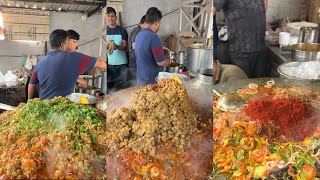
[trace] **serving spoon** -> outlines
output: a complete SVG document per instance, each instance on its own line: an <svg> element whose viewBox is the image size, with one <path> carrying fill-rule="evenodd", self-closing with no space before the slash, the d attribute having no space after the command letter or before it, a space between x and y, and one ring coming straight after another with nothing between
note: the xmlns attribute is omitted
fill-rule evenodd
<svg viewBox="0 0 320 180"><path fill-rule="evenodd" d="M213 94L220 99L218 99L217 108L218 108L223 111L231 111L236 109L242 107L245 103L243 98L235 94L230 93L222 95L214 89L213 90Z"/></svg>
<svg viewBox="0 0 320 180"><path fill-rule="evenodd" d="M7 110L13 110L17 109L17 107L11 106L6 104L0 103L0 109Z"/></svg>

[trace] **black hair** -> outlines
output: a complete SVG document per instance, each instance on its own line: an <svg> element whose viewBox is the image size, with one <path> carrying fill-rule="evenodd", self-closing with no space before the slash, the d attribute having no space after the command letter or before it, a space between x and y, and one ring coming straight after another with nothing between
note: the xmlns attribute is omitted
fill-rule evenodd
<svg viewBox="0 0 320 180"><path fill-rule="evenodd" d="M145 23L146 19L146 15L145 15L141 18L140 23L141 24Z"/></svg>
<svg viewBox="0 0 320 180"><path fill-rule="evenodd" d="M52 32L50 35L50 45L52 49L58 49L61 45L61 44L65 42L68 36L67 31L61 29L57 29L53 31Z"/></svg>
<svg viewBox="0 0 320 180"><path fill-rule="evenodd" d="M159 11L156 7L152 7L148 9L146 15L146 23L148 23L152 24L160 20L161 20L162 16L162 14L160 10Z"/></svg>
<svg viewBox="0 0 320 180"><path fill-rule="evenodd" d="M80 36L76 31L72 30L68 30L67 32L69 40L70 39L79 40L80 38Z"/></svg>
<svg viewBox="0 0 320 180"><path fill-rule="evenodd" d="M116 15L117 15L116 12L116 10L112 7L107 7L107 14L114 13Z"/></svg>

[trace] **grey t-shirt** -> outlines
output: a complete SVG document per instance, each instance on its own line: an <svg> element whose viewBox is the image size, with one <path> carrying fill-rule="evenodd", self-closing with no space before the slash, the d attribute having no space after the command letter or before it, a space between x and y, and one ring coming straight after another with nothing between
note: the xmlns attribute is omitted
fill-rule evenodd
<svg viewBox="0 0 320 180"><path fill-rule="evenodd" d="M227 82L234 81L241 79L246 79L248 78L246 74L238 67L234 65L228 64L222 64L218 61L216 59L217 66L216 73L217 71L217 76L215 77L214 84L218 84Z"/></svg>
<svg viewBox="0 0 320 180"><path fill-rule="evenodd" d="M264 4L264 0L213 0L213 4L217 11L223 10L227 23L229 39L230 47L230 52L257 52L265 49L265 41L266 19L266 14Z"/></svg>
<svg viewBox="0 0 320 180"><path fill-rule="evenodd" d="M137 26L132 30L130 34L129 49L129 67L133 67L134 68L136 67L135 52L132 46L132 43L136 42L135 41L135 39L137 35L141 30L141 28L139 25Z"/></svg>

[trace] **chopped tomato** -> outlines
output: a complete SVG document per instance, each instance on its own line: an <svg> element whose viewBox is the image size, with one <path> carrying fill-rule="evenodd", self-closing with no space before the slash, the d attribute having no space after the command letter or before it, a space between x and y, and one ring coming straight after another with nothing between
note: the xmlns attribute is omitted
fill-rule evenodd
<svg viewBox="0 0 320 180"><path fill-rule="evenodd" d="M238 161L234 161L233 163L233 167L234 166L236 170L233 174L233 176L235 179L239 179L239 180L244 178L245 179L246 170L245 167L245 163L242 161L236 160Z"/></svg>
<svg viewBox="0 0 320 180"><path fill-rule="evenodd" d="M311 180L315 178L316 176L316 168L310 164L304 164L301 168L299 175L298 173L298 178L296 179L301 180Z"/></svg>
<svg viewBox="0 0 320 180"><path fill-rule="evenodd" d="M257 162L263 162L265 159L266 153L267 155L267 151L266 147L262 146L258 146L255 150L252 151L252 156L256 163Z"/></svg>
<svg viewBox="0 0 320 180"><path fill-rule="evenodd" d="M132 169L138 174L142 175L148 172L152 165L153 164L149 162L144 158L142 157L144 156L139 155L138 154L132 162Z"/></svg>

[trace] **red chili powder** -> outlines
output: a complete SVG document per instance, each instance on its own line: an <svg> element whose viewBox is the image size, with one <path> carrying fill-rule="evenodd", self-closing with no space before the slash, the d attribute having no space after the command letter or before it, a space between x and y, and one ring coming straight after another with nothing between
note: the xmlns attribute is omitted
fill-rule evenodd
<svg viewBox="0 0 320 180"><path fill-rule="evenodd" d="M276 136L283 135L287 138L291 138L296 140L300 140L309 135L314 131L310 131L314 128L316 121L315 119L309 119L315 109L308 103L300 99L296 98L281 98L283 99L263 100L252 100L244 110L246 114L254 120L259 121L263 124L273 123L278 129Z"/></svg>

